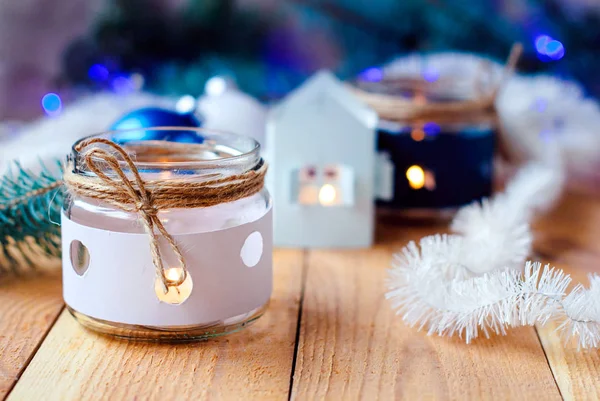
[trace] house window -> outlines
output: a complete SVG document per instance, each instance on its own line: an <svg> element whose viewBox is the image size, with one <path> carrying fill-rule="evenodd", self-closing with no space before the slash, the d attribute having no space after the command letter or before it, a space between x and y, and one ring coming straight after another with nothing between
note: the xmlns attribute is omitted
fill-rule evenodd
<svg viewBox="0 0 600 401"><path fill-rule="evenodd" d="M354 174L352 168L344 165L308 165L293 171L292 174L292 203L305 206L323 206L327 207L340 206L352 206L354 203Z"/></svg>

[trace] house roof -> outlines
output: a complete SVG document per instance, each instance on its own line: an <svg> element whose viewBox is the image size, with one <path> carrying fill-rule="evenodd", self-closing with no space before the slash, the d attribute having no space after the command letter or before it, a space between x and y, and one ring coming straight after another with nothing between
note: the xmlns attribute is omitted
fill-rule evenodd
<svg viewBox="0 0 600 401"><path fill-rule="evenodd" d="M340 105L354 115L358 121L362 122L368 128L375 129L377 125L378 119L377 113L360 100L349 90L345 86L341 81L330 72L325 70L321 70L306 81L298 88L293 91L280 103L271 110L271 116L281 117L287 108L300 107L308 102L314 101L315 98L326 97L334 100Z"/></svg>

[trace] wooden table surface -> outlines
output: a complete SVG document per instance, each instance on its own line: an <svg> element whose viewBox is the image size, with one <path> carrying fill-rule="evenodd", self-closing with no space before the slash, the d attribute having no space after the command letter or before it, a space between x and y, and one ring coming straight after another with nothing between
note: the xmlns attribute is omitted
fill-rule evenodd
<svg viewBox="0 0 600 401"><path fill-rule="evenodd" d="M0 399L17 400L249 400L321 399L342 400L434 399L481 400L496 399L534 400L600 400L600 351L578 352L574 345L564 346L552 326L540 328L526 327L512 330L508 336L477 340L469 346L457 339L431 337L404 326L384 298L384 278L392 253L411 240L441 230L444 226L401 226L379 222L376 247L364 250L279 250L275 251L274 292L269 310L256 324L239 333L211 341L176 345L134 342L113 339L86 331L64 310L59 273L1 279L0 284ZM584 280L587 272L600 270L600 197L570 193L555 210L536 223L535 251L538 257L567 270L578 280Z"/></svg>

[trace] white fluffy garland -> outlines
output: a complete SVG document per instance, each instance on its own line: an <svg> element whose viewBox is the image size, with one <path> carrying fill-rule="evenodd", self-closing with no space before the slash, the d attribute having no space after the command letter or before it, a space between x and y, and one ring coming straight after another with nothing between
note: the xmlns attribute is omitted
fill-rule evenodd
<svg viewBox="0 0 600 401"><path fill-rule="evenodd" d="M443 336L459 335L469 343L481 333L488 337L492 334L506 334L506 328L526 325L545 324L551 319L562 319L559 329L567 338L576 337L580 348L597 348L600 344L600 276L591 275L589 290L578 284L567 296L566 291L571 279L562 270L525 260L531 249L531 237L529 221L534 212L543 210L553 204L562 184L562 171L560 167L538 163L531 163L522 169L509 184L506 191L489 200L461 208L451 226L456 235L435 235L422 238L417 246L413 241L394 257L393 265L389 272L387 297L407 324Z"/></svg>

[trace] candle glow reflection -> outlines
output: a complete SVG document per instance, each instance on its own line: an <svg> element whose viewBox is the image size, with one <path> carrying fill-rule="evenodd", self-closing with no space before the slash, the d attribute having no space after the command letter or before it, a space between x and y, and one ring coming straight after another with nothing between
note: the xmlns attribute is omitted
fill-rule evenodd
<svg viewBox="0 0 600 401"><path fill-rule="evenodd" d="M422 189L425 184L425 175L424 171L421 167L417 165L412 165L414 166L409 167L406 172L406 176L412 189Z"/></svg>
<svg viewBox="0 0 600 401"><path fill-rule="evenodd" d="M329 184L324 184L321 188L319 192L319 200L320 204L325 206L333 204L336 200L337 196L337 192L335 187L333 185Z"/></svg>

